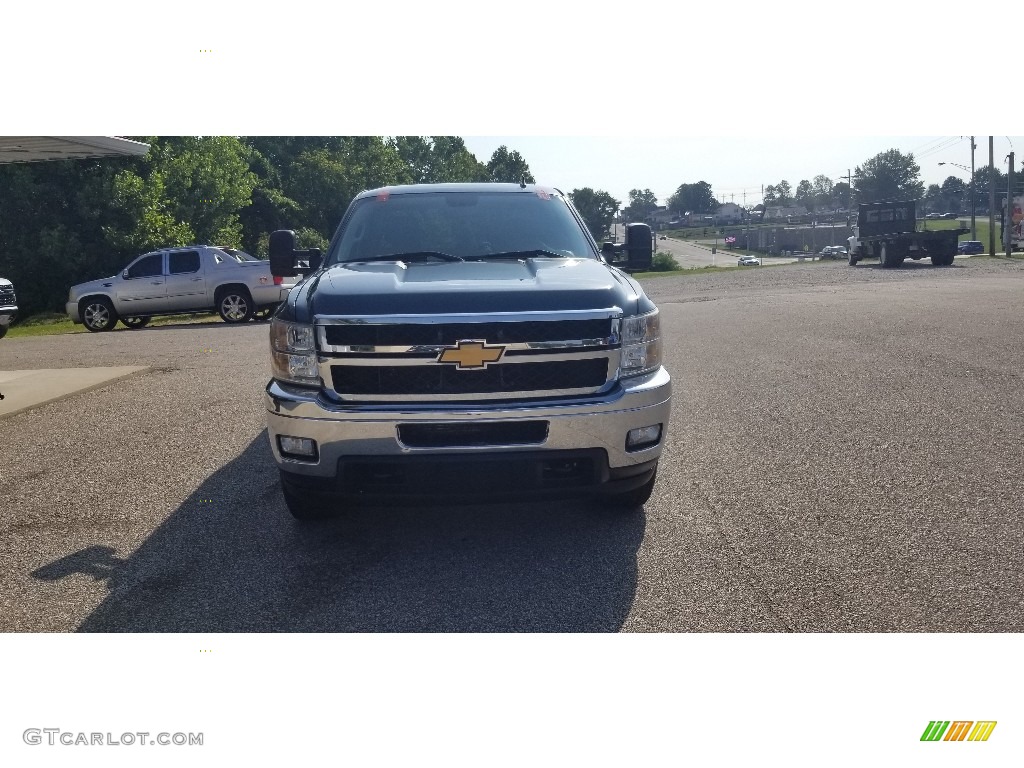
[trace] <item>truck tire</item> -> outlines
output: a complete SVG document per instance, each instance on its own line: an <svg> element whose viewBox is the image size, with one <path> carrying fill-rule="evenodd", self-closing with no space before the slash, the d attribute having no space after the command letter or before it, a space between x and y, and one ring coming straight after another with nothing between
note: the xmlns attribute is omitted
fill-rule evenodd
<svg viewBox="0 0 1024 768"><path fill-rule="evenodd" d="M255 308L252 298L245 286L228 286L218 290L217 297L217 310L224 322L233 324L247 322L253 315Z"/></svg>
<svg viewBox="0 0 1024 768"><path fill-rule="evenodd" d="M80 315L85 328L91 332L104 332L112 330L118 321L118 315L109 299L103 296L84 299L80 304Z"/></svg>
<svg viewBox="0 0 1024 768"><path fill-rule="evenodd" d="M6 334L8 329L8 325L0 325L0 339L2 339Z"/></svg>
<svg viewBox="0 0 1024 768"><path fill-rule="evenodd" d="M150 321L152 317L144 316L135 316L133 317L121 317L120 322L130 329L138 329L146 326Z"/></svg>
<svg viewBox="0 0 1024 768"><path fill-rule="evenodd" d="M604 507L625 511L630 511L642 506L649 500L654 488L657 476L657 468L654 473L644 485L629 491L603 497L602 502Z"/></svg>
<svg viewBox="0 0 1024 768"><path fill-rule="evenodd" d="M956 253L955 246L949 245L943 243L933 246L933 250L930 255L933 266L938 266L947 267L953 264Z"/></svg>
<svg viewBox="0 0 1024 768"><path fill-rule="evenodd" d="M848 256L848 264L851 266L856 266L860 259L854 254L852 249Z"/></svg>
<svg viewBox="0 0 1024 768"><path fill-rule="evenodd" d="M901 254L898 246L893 243L886 242L881 245L879 251L879 264L884 268L890 268L902 266L905 256Z"/></svg>

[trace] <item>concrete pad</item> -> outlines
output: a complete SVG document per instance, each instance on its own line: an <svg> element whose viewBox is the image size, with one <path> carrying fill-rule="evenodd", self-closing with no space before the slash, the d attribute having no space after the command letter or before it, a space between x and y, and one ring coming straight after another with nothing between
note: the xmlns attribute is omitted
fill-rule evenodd
<svg viewBox="0 0 1024 768"><path fill-rule="evenodd" d="M4 398L0 403L0 419L73 394L98 388L115 380L147 371L149 366L116 366L104 367L0 371L0 393Z"/></svg>

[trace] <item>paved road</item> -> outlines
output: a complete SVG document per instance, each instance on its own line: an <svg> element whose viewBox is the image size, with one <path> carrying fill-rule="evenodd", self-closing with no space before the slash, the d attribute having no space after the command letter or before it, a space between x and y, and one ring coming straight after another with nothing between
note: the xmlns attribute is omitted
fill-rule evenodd
<svg viewBox="0 0 1024 768"><path fill-rule="evenodd" d="M741 249L728 249L722 241L715 249L717 253L712 253L713 247L671 237L662 238L659 233L655 251L665 251L671 253L682 268L699 268L707 266L736 267L739 256L748 252ZM774 257L765 257L764 264L791 263L798 260L794 258ZM624 228L620 225L614 225L615 235L621 243L624 238Z"/></svg>
<svg viewBox="0 0 1024 768"><path fill-rule="evenodd" d="M1022 393L1024 264L965 260L946 270L914 263L897 270L832 263L653 279L646 286L662 307L670 368L677 384L673 421L656 493L642 512L615 515L585 503L364 509L335 522L301 527L284 509L263 428L261 390L266 378L267 326L172 326L106 334L7 339L0 345L0 369L66 366L147 365L149 372L0 420L0 629L7 631L540 631L1024 631L1024 407Z"/></svg>

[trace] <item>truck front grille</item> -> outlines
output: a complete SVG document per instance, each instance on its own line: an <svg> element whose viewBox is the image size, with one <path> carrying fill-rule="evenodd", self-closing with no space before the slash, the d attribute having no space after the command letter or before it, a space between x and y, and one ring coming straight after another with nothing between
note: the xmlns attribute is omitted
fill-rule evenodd
<svg viewBox="0 0 1024 768"><path fill-rule="evenodd" d="M443 346L452 345L463 339L484 339L493 344L526 343L546 343L569 340L604 339L612 335L610 318L577 320L533 320L518 322L439 322L435 324L337 324L324 326L324 338L330 347L352 347Z"/></svg>
<svg viewBox="0 0 1024 768"><path fill-rule="evenodd" d="M446 402L584 396L600 393L612 385L620 363L622 309L611 308L602 310L473 314L339 317L319 315L315 320L320 367L325 382L340 399L363 402ZM472 351L463 354L465 344L488 350L490 358L476 363Z"/></svg>
<svg viewBox="0 0 1024 768"><path fill-rule="evenodd" d="M354 365L331 365L332 386L339 393L361 396L386 395L457 395L591 389L598 389L606 383L608 371L608 357L586 359L492 365L482 370L463 370L434 363L420 366Z"/></svg>

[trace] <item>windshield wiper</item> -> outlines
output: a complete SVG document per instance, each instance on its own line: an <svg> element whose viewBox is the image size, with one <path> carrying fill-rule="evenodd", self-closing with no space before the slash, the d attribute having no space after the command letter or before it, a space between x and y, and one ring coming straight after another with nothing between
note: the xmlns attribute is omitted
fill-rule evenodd
<svg viewBox="0 0 1024 768"><path fill-rule="evenodd" d="M406 252L368 257L356 259L346 263L354 263L388 261L426 261L432 259L449 262L461 262L465 260L461 257L442 252L430 251L418 251L416 252Z"/></svg>
<svg viewBox="0 0 1024 768"><path fill-rule="evenodd" d="M536 257L563 258L573 258L575 257L543 249L533 249L529 250L509 251L484 254L470 258L471 261L490 259L516 259Z"/></svg>

